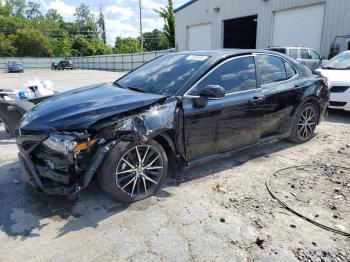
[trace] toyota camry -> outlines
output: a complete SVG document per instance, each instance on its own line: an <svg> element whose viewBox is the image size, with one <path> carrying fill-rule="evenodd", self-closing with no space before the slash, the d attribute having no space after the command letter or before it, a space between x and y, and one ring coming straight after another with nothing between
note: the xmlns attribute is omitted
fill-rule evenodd
<svg viewBox="0 0 350 262"><path fill-rule="evenodd" d="M99 84L71 90L54 96L44 101L25 114L16 132L20 161L23 167L23 177L39 190L49 194L74 195L88 185L93 177L97 176L103 190L118 201L133 202L150 196L159 190L167 175L176 168L187 167L208 161L222 158L246 149L287 138L296 143L305 143L314 136L315 129L322 119L329 102L329 92L325 78L314 74L308 69L289 57L275 52L259 50L211 50L168 54L152 61L129 73L112 84Z"/></svg>

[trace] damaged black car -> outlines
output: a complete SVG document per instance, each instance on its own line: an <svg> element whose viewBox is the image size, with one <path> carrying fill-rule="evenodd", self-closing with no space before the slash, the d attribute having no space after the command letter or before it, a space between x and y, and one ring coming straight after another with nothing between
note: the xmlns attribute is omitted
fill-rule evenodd
<svg viewBox="0 0 350 262"><path fill-rule="evenodd" d="M274 52L258 50L213 50L169 54L156 59L131 72L112 84L101 84L76 89L56 95L40 103L25 115L16 131L16 138L20 152L19 157L23 166L23 177L40 190L49 194L74 195L89 184L93 176L97 176L102 189L115 199L124 202L133 202L150 196L159 190L167 175L178 167L189 167L211 160L229 156L242 150L287 138L297 143L306 142L313 137L316 126L323 119L329 100L329 92L327 83L323 77L315 75L290 57Z"/></svg>

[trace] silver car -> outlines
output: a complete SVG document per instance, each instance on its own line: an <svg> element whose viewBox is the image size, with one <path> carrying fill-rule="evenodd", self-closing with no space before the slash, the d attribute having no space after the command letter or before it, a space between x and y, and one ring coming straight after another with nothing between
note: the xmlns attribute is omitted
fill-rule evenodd
<svg viewBox="0 0 350 262"><path fill-rule="evenodd" d="M320 67L324 59L315 49L303 47L271 47L267 49L269 50L279 52L290 56L309 68L313 71Z"/></svg>

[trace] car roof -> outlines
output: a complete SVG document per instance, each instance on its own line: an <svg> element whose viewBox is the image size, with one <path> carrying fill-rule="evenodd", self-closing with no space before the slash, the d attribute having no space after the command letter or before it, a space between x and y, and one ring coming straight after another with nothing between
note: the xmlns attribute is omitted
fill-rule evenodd
<svg viewBox="0 0 350 262"><path fill-rule="evenodd" d="M261 49L214 49L212 50L206 50L190 51L186 51L175 53L176 54L194 55L203 56L211 56L209 57L220 59L233 56L245 55L255 53L261 53L272 54L277 55L275 54L282 55L279 53L275 53L277 52Z"/></svg>

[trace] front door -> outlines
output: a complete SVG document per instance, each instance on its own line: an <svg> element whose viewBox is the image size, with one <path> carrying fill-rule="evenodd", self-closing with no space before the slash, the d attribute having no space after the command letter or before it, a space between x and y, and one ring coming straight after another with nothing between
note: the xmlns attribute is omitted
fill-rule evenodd
<svg viewBox="0 0 350 262"><path fill-rule="evenodd" d="M262 93L258 88L254 58L253 56L243 56L229 59L213 69L197 83L185 97L183 103L185 122L185 129L186 153L188 160L192 160L212 154L225 152L240 149L259 141L261 132L260 129L262 123L263 113L260 107L264 100ZM203 97L198 97L199 91L210 85L219 85L224 88L226 94L224 98L218 99L207 99L204 104L197 102Z"/></svg>

